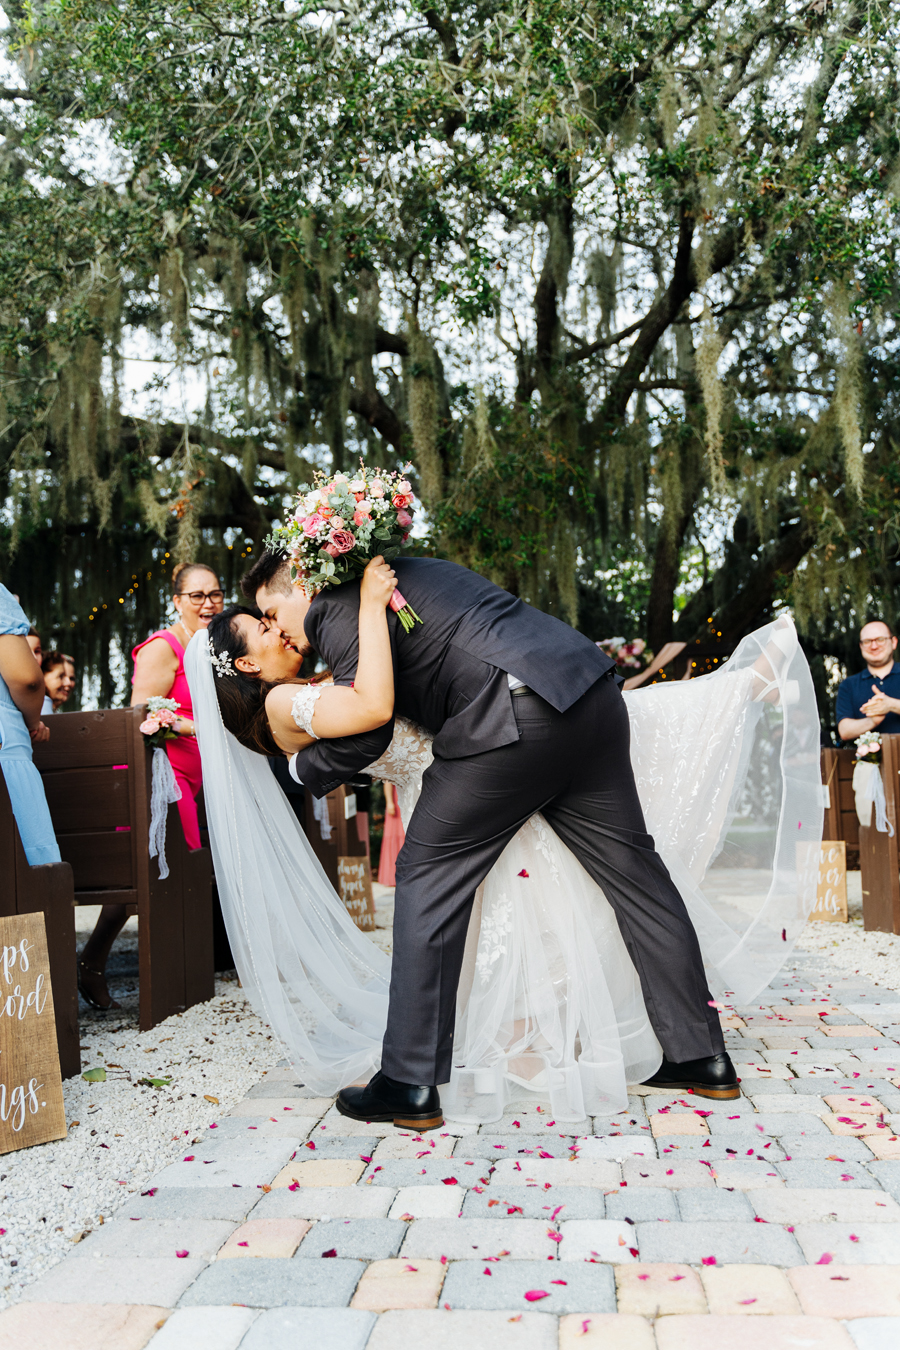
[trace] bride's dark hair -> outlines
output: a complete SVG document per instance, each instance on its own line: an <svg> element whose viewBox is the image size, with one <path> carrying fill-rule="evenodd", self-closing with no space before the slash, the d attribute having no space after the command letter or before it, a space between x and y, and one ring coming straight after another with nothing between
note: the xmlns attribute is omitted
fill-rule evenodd
<svg viewBox="0 0 900 1350"><path fill-rule="evenodd" d="M210 647L216 654L226 656L233 673L214 677L217 698L224 725L242 745L254 752L270 757L280 757L285 753L274 740L267 717L265 703L267 694L276 684L293 683L304 685L327 678L330 672L318 673L312 681L297 678L271 682L235 669L234 660L250 654L240 628L233 622L238 615L245 615L253 619L260 618L258 610L232 604L211 620L207 630Z"/></svg>

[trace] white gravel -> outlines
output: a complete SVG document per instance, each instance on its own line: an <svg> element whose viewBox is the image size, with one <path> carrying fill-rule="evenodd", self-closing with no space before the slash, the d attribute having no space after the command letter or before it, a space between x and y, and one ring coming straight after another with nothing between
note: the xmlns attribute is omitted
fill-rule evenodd
<svg viewBox="0 0 900 1350"><path fill-rule="evenodd" d="M858 974L894 991L900 991L900 935L877 932L865 932L862 927L861 880L859 872L849 872L848 877L848 923L812 922L807 924L796 944L797 950L814 953L824 958L841 975Z"/></svg>
<svg viewBox="0 0 900 1350"><path fill-rule="evenodd" d="M149 1178L180 1156L184 1146L209 1133L209 1126L238 1101L284 1053L267 1026L253 1013L235 979L216 981L216 997L143 1033L136 1031L134 1001L112 986L124 1005L121 1014L82 1017L82 1068L107 1067L107 1082L89 1083L78 1077L64 1082L68 1138L0 1157L0 1308L16 1301L24 1287L61 1259L79 1238L111 1216L126 1196L144 1188ZM171 1086L161 1089L140 1085L138 1079L172 1077Z"/></svg>

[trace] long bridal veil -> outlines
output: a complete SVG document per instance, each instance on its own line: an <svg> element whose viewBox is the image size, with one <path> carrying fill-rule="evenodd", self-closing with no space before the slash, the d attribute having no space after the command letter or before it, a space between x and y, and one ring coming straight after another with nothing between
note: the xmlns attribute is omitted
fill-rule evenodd
<svg viewBox="0 0 900 1350"><path fill-rule="evenodd" d="M366 1079L378 1067L387 1008L391 961L355 925L334 891L264 757L246 749L224 728L216 696L207 633L201 629L193 636L184 657L204 775L204 796L216 881L228 935L242 985L254 1010L269 1023L295 1064L303 1066L308 1084L327 1096L350 1082Z"/></svg>
<svg viewBox="0 0 900 1350"><path fill-rule="evenodd" d="M689 907L714 992L747 1001L763 988L785 961L814 901L822 820L818 718L811 678L791 621L784 617L745 638L727 663L714 673L686 682L657 684L626 695L632 730L632 762L649 829ZM387 1008L390 962L355 926L329 883L264 758L245 749L224 729L219 712L205 629L192 638L185 660L204 772L204 787L217 884L238 971L252 1005L269 1022L309 1084L327 1095L378 1068ZM494 1065L522 1023L521 990L535 1004L535 959L523 960L524 942L498 940L497 921L504 878L526 833L540 829L537 817L510 844L484 890L498 892L498 909L481 912L490 922L470 935L473 969L464 985L454 1056L474 1072L478 1062ZM658 1050L645 1034L646 1015L633 979L616 984L599 963L593 988L557 980L550 944L561 937L549 908L539 927L548 934L538 955L556 994L544 1010L544 1028L555 1022L559 997L579 1002L586 1016L563 1018L564 1062L586 1065L593 1055L575 1026L618 1024L623 1065L652 1072ZM571 855L561 864L582 909L602 950L605 900ZM603 1092L603 1056L593 1053L597 1083L588 1095L611 1111L622 1109L621 1091ZM545 826L548 838L530 845L547 860L548 879L567 851ZM521 938L526 929L513 909L502 919L505 932ZM577 944L587 924L568 936ZM524 1017L536 1021L535 1008L527 1006ZM633 1030L634 1054L625 1044Z"/></svg>

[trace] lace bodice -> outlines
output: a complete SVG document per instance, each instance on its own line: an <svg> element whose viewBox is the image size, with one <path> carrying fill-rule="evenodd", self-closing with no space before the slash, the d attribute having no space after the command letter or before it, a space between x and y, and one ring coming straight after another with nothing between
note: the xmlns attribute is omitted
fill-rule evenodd
<svg viewBox="0 0 900 1350"><path fill-rule="evenodd" d="M393 737L385 753L364 771L370 776L391 782L398 791L401 816L405 824L409 821L421 788L423 774L433 760L431 735L402 717L396 717Z"/></svg>

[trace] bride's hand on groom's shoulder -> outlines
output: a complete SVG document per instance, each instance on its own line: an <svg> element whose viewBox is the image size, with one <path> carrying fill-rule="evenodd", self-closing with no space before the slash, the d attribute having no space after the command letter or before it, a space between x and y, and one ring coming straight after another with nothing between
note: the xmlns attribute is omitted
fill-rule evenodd
<svg viewBox="0 0 900 1350"><path fill-rule="evenodd" d="M383 607L387 606L397 585L395 572L379 554L368 563L362 578L360 595L361 603L369 603Z"/></svg>

